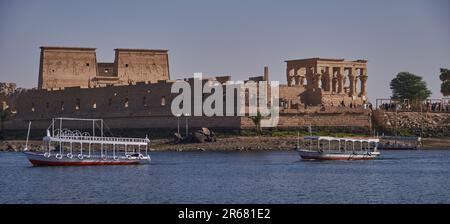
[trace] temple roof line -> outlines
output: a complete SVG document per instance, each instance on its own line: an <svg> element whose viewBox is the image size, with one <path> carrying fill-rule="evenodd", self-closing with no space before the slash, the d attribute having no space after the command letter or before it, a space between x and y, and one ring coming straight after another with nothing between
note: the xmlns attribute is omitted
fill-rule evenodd
<svg viewBox="0 0 450 224"><path fill-rule="evenodd" d="M345 61L345 59L341 58L342 59L330 58L325 58L315 57L315 58L297 59L289 60L285 60L285 62L295 62L312 61L325 61L342 62L354 62L365 63L368 61L366 60L361 59L350 61Z"/></svg>

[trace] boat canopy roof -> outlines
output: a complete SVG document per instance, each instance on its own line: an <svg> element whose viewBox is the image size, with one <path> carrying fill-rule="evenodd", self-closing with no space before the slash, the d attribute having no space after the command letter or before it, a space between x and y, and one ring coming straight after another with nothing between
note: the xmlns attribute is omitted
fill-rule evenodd
<svg viewBox="0 0 450 224"><path fill-rule="evenodd" d="M109 137L87 136L54 136L56 137L49 136L45 136L42 140L49 142L62 142L73 143L96 144L102 144L125 145L129 145L144 146L151 142L148 138L149 137L143 138L131 138L113 137Z"/></svg>
<svg viewBox="0 0 450 224"><path fill-rule="evenodd" d="M372 142L376 143L380 141L379 140L378 138L340 138L328 136L305 136L304 139L307 140L320 140L335 141L339 141L362 142L368 142L368 143Z"/></svg>
<svg viewBox="0 0 450 224"><path fill-rule="evenodd" d="M49 142L66 142L70 143L93 144L101 144L124 145L129 145L146 146L150 141L148 137L144 138L134 138L114 137L110 137L104 136L104 127L106 127L109 133L112 134L109 130L108 126L104 123L103 119L70 118L68 117L60 117L56 118L52 118L52 122L47 130L47 135L43 139L44 141ZM76 130L70 130L66 128L63 128L63 121L76 121L78 125L82 127L80 122L85 121L91 123L92 121L92 127L88 127L92 131L81 131L84 129ZM58 129L55 125L60 127Z"/></svg>
<svg viewBox="0 0 450 224"><path fill-rule="evenodd" d="M62 120L77 121L103 121L103 119L93 119L83 118L79 118L63 117L58 117L56 118L52 118L55 120Z"/></svg>

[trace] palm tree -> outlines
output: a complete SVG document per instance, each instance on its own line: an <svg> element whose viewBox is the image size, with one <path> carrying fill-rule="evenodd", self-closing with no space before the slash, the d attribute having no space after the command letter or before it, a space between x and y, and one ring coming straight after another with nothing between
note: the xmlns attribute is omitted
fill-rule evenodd
<svg viewBox="0 0 450 224"><path fill-rule="evenodd" d="M250 116L250 118L253 122L255 125L255 129L257 134L261 134L262 130L261 129L261 123L262 117L259 111L258 111L256 116Z"/></svg>

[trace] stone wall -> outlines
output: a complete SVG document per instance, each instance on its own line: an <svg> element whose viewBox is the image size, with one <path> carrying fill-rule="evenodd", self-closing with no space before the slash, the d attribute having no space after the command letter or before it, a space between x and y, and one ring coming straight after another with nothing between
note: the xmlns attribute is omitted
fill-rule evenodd
<svg viewBox="0 0 450 224"><path fill-rule="evenodd" d="M92 88L68 87L62 90L27 90L15 96L14 103L10 106L16 112L12 120L5 123L6 129L26 129L28 121L32 121L35 128L47 128L52 118L57 117L101 118L110 123L111 128L173 128L177 126L178 119L171 114L171 102L178 94L170 93L172 83L168 81L161 81L157 83L138 83L134 85L123 85ZM369 127L368 111L361 108L325 107L313 106L305 108L300 106L295 109L289 108L282 108L278 129L288 129L303 126L308 126ZM243 117L205 117L191 117L192 125L230 129L253 128L253 124L249 118ZM300 87L289 87L283 86L280 93L284 99L291 99L291 103L300 103L298 95L305 91Z"/></svg>
<svg viewBox="0 0 450 224"><path fill-rule="evenodd" d="M450 113L424 112L388 112L381 110L375 110L373 113L373 117L374 121L380 130L385 131L391 134L395 134L395 130L400 133L415 134L413 135L420 136L422 131L422 137L429 137L450 136Z"/></svg>
<svg viewBox="0 0 450 224"><path fill-rule="evenodd" d="M134 85L123 85L92 88L68 87L62 90L27 90L15 96L14 101L15 103L11 105L16 112L14 116L11 120L5 123L5 129L26 129L29 120L33 122L33 127L45 129L47 128L52 118L59 117L96 118L101 118L110 123L111 128L140 128L169 129L177 126L178 119L172 115L171 108L171 101L179 94L170 92L172 83L167 81L161 81L157 83L138 83ZM240 117L191 117L187 119L195 126L201 126L230 129L239 129L240 125ZM205 94L204 99L209 96ZM181 120L186 119L182 117Z"/></svg>
<svg viewBox="0 0 450 224"><path fill-rule="evenodd" d="M150 115L159 116L164 116L171 115L170 102L177 94L170 94L170 84L165 82L150 84L141 83L133 86L110 86L98 88L88 88L70 87L63 90L55 90L51 91L41 90L29 90L17 96L15 108L18 117L25 120L48 119L56 116L61 117L69 116L72 117L89 117L93 118L102 117L113 117L146 116Z"/></svg>
<svg viewBox="0 0 450 224"><path fill-rule="evenodd" d="M305 88L300 86L296 86L280 85L279 90L280 101L282 101L281 107L286 108L297 108L302 104L301 97L303 93L304 95L305 89Z"/></svg>
<svg viewBox="0 0 450 224"><path fill-rule="evenodd" d="M353 105L359 106L367 102L368 102L364 96L364 99L360 97L349 97L345 94L344 94L323 93L322 93L321 97L322 103L323 105L328 106L337 106L341 105L341 102L344 101L344 105L348 107L351 103Z"/></svg>
<svg viewBox="0 0 450 224"><path fill-rule="evenodd" d="M309 113L287 114L281 114L277 128L278 129L295 129L301 127L307 127L310 125L314 127L355 127L370 128L370 117L368 113L332 113L325 112L321 113ZM241 121L241 129L251 129L255 127L251 119L247 117L243 117Z"/></svg>
<svg viewBox="0 0 450 224"><path fill-rule="evenodd" d="M180 132L184 133L186 126L186 117L182 117L178 118L173 116L152 116L149 115L145 116L137 116L119 117L121 116L113 117L111 116L103 118L109 129L145 129L158 131L158 129L176 131L179 123L180 125ZM188 117L187 121L189 130L196 129L203 127L207 127L216 130L226 129L227 130L240 130L241 118L239 117ZM27 130L29 120L19 119L5 121L5 129L10 130ZM32 120L32 129L44 131L51 125L51 119L46 118L44 119L38 119ZM69 121L63 123L63 128L89 129L93 125L90 123L85 123L81 122L75 123ZM56 128L58 128L58 124L56 124Z"/></svg>

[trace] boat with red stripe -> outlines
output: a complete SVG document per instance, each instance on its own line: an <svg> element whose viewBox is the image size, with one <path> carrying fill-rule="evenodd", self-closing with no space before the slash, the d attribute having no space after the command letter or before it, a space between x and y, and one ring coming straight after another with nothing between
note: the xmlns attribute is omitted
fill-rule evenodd
<svg viewBox="0 0 450 224"><path fill-rule="evenodd" d="M370 160L380 156L380 152L377 149L379 138L340 138L325 136L305 136L302 145L298 144L296 149L302 159L307 160Z"/></svg>
<svg viewBox="0 0 450 224"><path fill-rule="evenodd" d="M47 131L47 135L43 137L43 152L37 152L40 150L28 148L28 141L31 125L31 121L29 124L27 138L27 142L24 153L33 166L83 166L106 165L132 165L149 164L151 160L148 150L149 141L148 137L142 138L131 138L107 136L104 131L105 124L102 119L61 118L54 118ZM88 131L79 131L87 129L81 128L83 123L87 123L91 126ZM63 124L70 127L80 127L80 130L72 130L63 127Z"/></svg>

